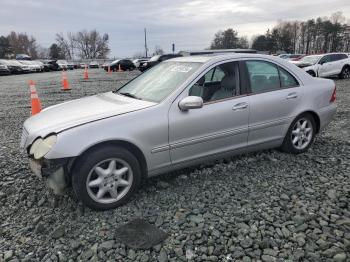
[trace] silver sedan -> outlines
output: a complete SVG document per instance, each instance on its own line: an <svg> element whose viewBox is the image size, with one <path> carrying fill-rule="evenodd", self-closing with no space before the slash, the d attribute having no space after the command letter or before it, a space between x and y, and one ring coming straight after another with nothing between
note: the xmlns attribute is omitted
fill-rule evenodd
<svg viewBox="0 0 350 262"><path fill-rule="evenodd" d="M279 148L286 152L296 154L305 152L312 144L316 135L329 124L336 112L335 95L335 83L331 80L313 78L298 67L281 59L270 56L249 54L181 57L163 62L147 71L117 90L67 102L47 108L40 113L26 120L24 124L21 146L28 155L31 168L36 175L45 178L50 186L57 193L63 192L67 184L71 184L76 195L86 206L98 210L111 209L127 202L139 187L141 179L224 157L269 148Z"/></svg>

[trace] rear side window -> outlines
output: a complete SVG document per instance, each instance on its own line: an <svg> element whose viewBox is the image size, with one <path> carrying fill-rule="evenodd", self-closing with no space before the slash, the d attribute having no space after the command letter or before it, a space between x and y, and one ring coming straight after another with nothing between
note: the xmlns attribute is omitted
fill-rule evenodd
<svg viewBox="0 0 350 262"><path fill-rule="evenodd" d="M250 85L252 93L259 93L277 89L281 88L280 87L279 73L277 68L275 65L268 62L260 61L246 61L247 70L249 75Z"/></svg>
<svg viewBox="0 0 350 262"><path fill-rule="evenodd" d="M293 75L284 69L272 63L263 61L246 61L247 70L248 72L251 90L252 93L258 93L276 90L283 88L288 88L300 86L298 82Z"/></svg>
<svg viewBox="0 0 350 262"><path fill-rule="evenodd" d="M345 54L337 54L338 58L338 60L341 60L346 59L349 57Z"/></svg>
<svg viewBox="0 0 350 262"><path fill-rule="evenodd" d="M282 68L279 67L280 78L281 82L281 87L284 88L294 87L299 86L299 84L297 80L288 72Z"/></svg>

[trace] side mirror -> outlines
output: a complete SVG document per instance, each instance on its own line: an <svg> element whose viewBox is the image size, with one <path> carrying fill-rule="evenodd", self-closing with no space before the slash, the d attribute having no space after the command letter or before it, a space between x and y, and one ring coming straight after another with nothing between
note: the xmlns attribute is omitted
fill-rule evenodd
<svg viewBox="0 0 350 262"><path fill-rule="evenodd" d="M326 61L320 61L319 64L322 65L326 63Z"/></svg>
<svg viewBox="0 0 350 262"><path fill-rule="evenodd" d="M201 97L195 96L189 96L184 98L179 102L179 104L178 105L181 111L186 111L190 109L195 109L202 108L203 106L203 100Z"/></svg>

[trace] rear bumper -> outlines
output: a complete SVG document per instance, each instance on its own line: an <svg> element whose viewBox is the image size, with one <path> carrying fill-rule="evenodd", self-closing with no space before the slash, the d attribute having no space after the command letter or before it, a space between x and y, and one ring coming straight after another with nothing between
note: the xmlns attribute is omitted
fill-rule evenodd
<svg viewBox="0 0 350 262"><path fill-rule="evenodd" d="M29 158L29 165L34 175L46 181L47 186L53 190L55 194L60 195L64 193L64 189L68 186L68 168L69 159L58 159L50 160L44 159L40 160L36 160L32 158Z"/></svg>
<svg viewBox="0 0 350 262"><path fill-rule="evenodd" d="M320 131L322 131L325 127L329 126L328 125L333 119L336 113L337 109L336 103L335 103L330 104L330 105L319 110L320 124Z"/></svg>

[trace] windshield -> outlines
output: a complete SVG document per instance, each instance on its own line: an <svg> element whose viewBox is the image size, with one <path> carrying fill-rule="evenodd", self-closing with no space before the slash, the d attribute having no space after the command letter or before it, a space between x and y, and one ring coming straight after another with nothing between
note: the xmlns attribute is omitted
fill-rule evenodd
<svg viewBox="0 0 350 262"><path fill-rule="evenodd" d="M316 62L322 57L320 56L307 56L303 58L300 61L304 63L314 64L318 63Z"/></svg>
<svg viewBox="0 0 350 262"><path fill-rule="evenodd" d="M64 64L68 64L68 62L64 60L57 60L57 63Z"/></svg>
<svg viewBox="0 0 350 262"><path fill-rule="evenodd" d="M157 61L159 59L160 55L155 55L157 56L153 56L149 61Z"/></svg>
<svg viewBox="0 0 350 262"><path fill-rule="evenodd" d="M160 102L166 97L180 85L202 65L202 63L178 62L163 62L152 68L146 71L142 74L133 80L128 83L117 91L118 94L125 95L138 99L155 102Z"/></svg>

